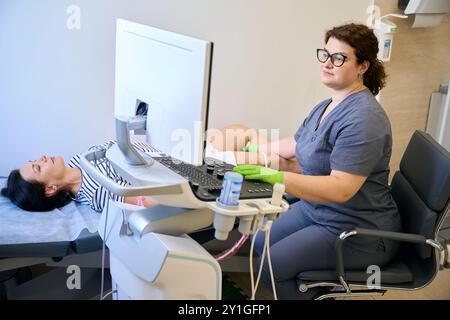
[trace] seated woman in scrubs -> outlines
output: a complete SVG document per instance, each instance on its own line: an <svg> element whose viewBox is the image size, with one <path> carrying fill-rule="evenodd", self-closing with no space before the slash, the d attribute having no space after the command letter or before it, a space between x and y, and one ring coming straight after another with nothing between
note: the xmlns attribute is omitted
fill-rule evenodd
<svg viewBox="0 0 450 320"><path fill-rule="evenodd" d="M285 183L286 192L300 199L278 220L273 223L270 238L270 251L278 297L282 299L312 299L322 292L320 288L311 289L304 293L299 292L296 277L300 272L311 270L331 270L336 269L335 241L342 232L356 227L392 231L401 231L401 221L388 184L389 164L392 148L392 134L389 119L375 97L385 84L385 74L383 66L377 58L378 42L372 30L364 25L348 24L330 29L325 36L325 46L317 50L321 80L330 90L331 97L315 106L309 115L301 124L294 137L275 142L253 145L253 151L271 155L274 144L278 144L278 156L290 164L295 156L301 171L292 166L280 165L279 170L267 169L260 166L248 165L237 166L234 170L243 174L245 178L273 183ZM398 251L398 244L387 240L360 237L356 236L346 242L344 253L345 269L360 269L372 265L381 267L390 261ZM262 281L270 288L271 284L268 264L264 263ZM261 254L264 243L264 233L259 233L256 239L255 248Z"/></svg>

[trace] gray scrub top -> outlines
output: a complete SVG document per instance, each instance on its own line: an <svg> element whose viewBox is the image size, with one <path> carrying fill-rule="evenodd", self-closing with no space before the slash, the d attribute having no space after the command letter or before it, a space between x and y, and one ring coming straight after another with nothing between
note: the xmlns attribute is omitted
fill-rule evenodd
<svg viewBox="0 0 450 320"><path fill-rule="evenodd" d="M367 179L355 196L345 203L318 203L306 201L301 201L300 209L303 214L307 214L316 223L338 232L356 227L392 231L401 231L400 218L396 204L392 197L388 183L389 165L392 149L392 136L390 123L386 114L368 88L350 95L332 110L322 121L319 126L319 120L327 106L331 103L331 99L326 100L317 105L303 123L295 134L296 146L296 157L300 165L303 175L322 176L328 175L335 170L367 176ZM370 241L363 241L370 245Z"/></svg>

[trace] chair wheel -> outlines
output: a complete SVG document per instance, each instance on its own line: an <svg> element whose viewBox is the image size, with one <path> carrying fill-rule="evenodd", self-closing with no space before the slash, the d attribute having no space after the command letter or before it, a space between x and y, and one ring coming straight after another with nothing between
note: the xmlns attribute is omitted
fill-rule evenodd
<svg viewBox="0 0 450 320"><path fill-rule="evenodd" d="M299 287L300 292L304 293L308 291L308 287L304 284L301 284Z"/></svg>

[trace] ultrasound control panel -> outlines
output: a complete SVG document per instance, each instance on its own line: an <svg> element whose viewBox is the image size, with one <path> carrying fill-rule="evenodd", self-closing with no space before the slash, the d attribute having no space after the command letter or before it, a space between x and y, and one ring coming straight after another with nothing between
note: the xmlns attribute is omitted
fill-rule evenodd
<svg viewBox="0 0 450 320"><path fill-rule="evenodd" d="M209 158L205 159L205 164L200 166L196 166L171 157L154 157L154 159L173 171L187 179L195 196L202 201L215 201L220 195L221 190L225 173L233 170L234 166L224 162ZM240 199L271 198L273 190L271 185L267 183L256 181L248 181L244 179L240 195Z"/></svg>

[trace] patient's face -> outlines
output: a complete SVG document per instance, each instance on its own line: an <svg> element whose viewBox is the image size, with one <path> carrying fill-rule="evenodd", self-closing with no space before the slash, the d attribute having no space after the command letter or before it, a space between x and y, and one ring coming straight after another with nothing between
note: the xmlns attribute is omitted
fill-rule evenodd
<svg viewBox="0 0 450 320"><path fill-rule="evenodd" d="M63 158L57 156L47 157L44 155L37 160L31 161L23 165L19 170L20 173L23 178L24 179L29 182L34 182L34 181L42 183L46 185L55 184L61 182L64 177L66 167L65 166Z"/></svg>

